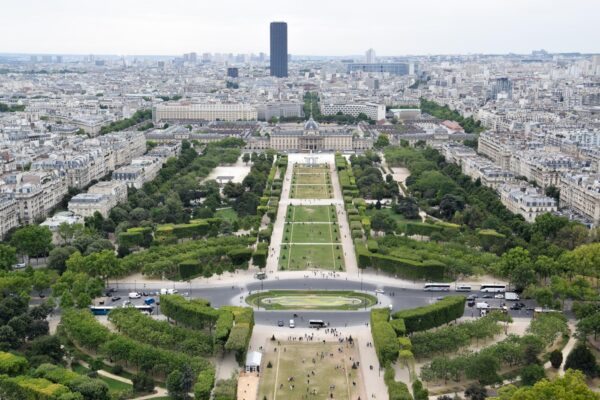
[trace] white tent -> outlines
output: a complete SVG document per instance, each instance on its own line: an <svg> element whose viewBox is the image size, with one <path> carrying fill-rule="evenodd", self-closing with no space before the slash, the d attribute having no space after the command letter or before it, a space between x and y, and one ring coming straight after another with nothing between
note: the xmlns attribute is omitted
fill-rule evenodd
<svg viewBox="0 0 600 400"><path fill-rule="evenodd" d="M259 372L262 358L262 352L253 351L248 353L246 358L245 367L246 372Z"/></svg>

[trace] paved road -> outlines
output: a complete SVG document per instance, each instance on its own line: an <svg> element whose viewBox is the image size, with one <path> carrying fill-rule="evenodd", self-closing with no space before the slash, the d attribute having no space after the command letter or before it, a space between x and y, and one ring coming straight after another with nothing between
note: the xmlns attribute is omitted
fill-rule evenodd
<svg viewBox="0 0 600 400"><path fill-rule="evenodd" d="M213 306L218 307L225 305L246 305L244 298L250 293L263 290L281 289L294 290L352 290L368 292L380 298L383 306L391 304L393 311L418 307L436 302L438 297L446 296L454 293L426 292L421 289L412 289L389 285L379 285L372 283L328 277L316 277L308 271L306 276L312 276L311 278L278 280L256 281L243 285L211 287L199 287L193 285L189 288L179 286L180 294L194 298L201 297L210 300ZM364 324L369 321L369 311L363 311L270 311L256 310L255 315L257 324L275 325L279 319L288 322L295 312L306 320L310 319L322 319L330 322L331 326L340 327ZM133 285L125 285L121 284L114 294L122 298L114 303L107 299L106 305L122 305L130 291L134 290ZM532 311L522 310L510 310L509 312L514 318L524 317L531 317ZM155 284L144 287L138 284L135 289L151 292L160 290L161 286ZM474 308L465 307L465 316L477 316L479 311ZM498 306L506 301L498 299L483 299L492 306ZM524 301L528 309L532 308L534 304L530 301ZM143 300L132 300L132 304L142 304ZM376 293L375 289L381 289L385 292L381 294ZM477 292L472 292L482 298L485 294Z"/></svg>

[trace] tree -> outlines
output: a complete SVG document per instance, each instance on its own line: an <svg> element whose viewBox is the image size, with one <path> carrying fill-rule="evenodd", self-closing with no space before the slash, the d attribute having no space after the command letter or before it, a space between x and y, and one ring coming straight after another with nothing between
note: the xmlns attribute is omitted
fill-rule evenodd
<svg viewBox="0 0 600 400"><path fill-rule="evenodd" d="M407 197L409 198L404 198L400 199L396 205L395 204L394 210L396 213L404 215L405 218L410 219L419 219L419 208L415 199L411 197Z"/></svg>
<svg viewBox="0 0 600 400"><path fill-rule="evenodd" d="M385 134L380 134L377 139L373 146L377 149L381 149L390 145L390 142L388 136Z"/></svg>
<svg viewBox="0 0 600 400"><path fill-rule="evenodd" d="M562 363L563 359L563 356L561 351L556 349L550 353L549 360L553 368L558 369Z"/></svg>
<svg viewBox="0 0 600 400"><path fill-rule="evenodd" d="M439 208L441 216L446 219L451 219L455 212L464 210L464 200L462 197L450 194L445 194L442 198L439 205Z"/></svg>
<svg viewBox="0 0 600 400"><path fill-rule="evenodd" d="M598 396L588 386L582 373L578 371L568 370L563 377L558 377L550 381L545 379L538 382L532 387L528 387L518 388L513 385L509 385L500 389L499 388L497 400L597 400Z"/></svg>
<svg viewBox="0 0 600 400"><path fill-rule="evenodd" d="M247 165L247 164L250 160L251 158L249 153L244 153L242 157L242 161Z"/></svg>
<svg viewBox="0 0 600 400"><path fill-rule="evenodd" d="M530 364L532 365L527 365L522 368L520 374L522 383L527 386L532 386L537 382L545 377L545 372L544 367L538 364Z"/></svg>
<svg viewBox="0 0 600 400"><path fill-rule="evenodd" d="M53 282L53 276L50 272L43 270L35 270L32 277L32 282L33 288L39 294L50 287ZM54 278L56 277L56 273L54 273Z"/></svg>
<svg viewBox="0 0 600 400"><path fill-rule="evenodd" d="M476 383L473 383L466 389L464 393L467 398L471 400L485 400L487 397L487 389L481 385Z"/></svg>
<svg viewBox="0 0 600 400"><path fill-rule="evenodd" d="M153 391L155 386L153 379L147 374L143 372L140 372L132 377L133 388L135 392L139 392L148 393Z"/></svg>
<svg viewBox="0 0 600 400"><path fill-rule="evenodd" d="M12 267L17 261L16 253L16 249L12 246L5 244L0 244L0 269L8 271L13 268Z"/></svg>
<svg viewBox="0 0 600 400"><path fill-rule="evenodd" d="M588 316L580 320L577 325L577 332L579 336L582 340L586 340L587 336L593 333L594 335L594 340L596 340L598 332L600 334L600 312L596 312L596 313Z"/></svg>
<svg viewBox="0 0 600 400"><path fill-rule="evenodd" d="M497 264L499 271L502 275L508 277L513 285L514 284L516 288L521 290L525 288L530 284L535 283L535 272L529 253L529 251L518 246L504 253Z"/></svg>
<svg viewBox="0 0 600 400"><path fill-rule="evenodd" d="M490 354L484 354L480 353L471 360L465 371L467 378L477 380L483 385L495 383L499 381L499 377L497 373L500 367L497 357Z"/></svg>
<svg viewBox="0 0 600 400"><path fill-rule="evenodd" d="M7 351L14 348L18 347L19 343L19 340L13 328L7 325L5 325L0 327L0 351Z"/></svg>
<svg viewBox="0 0 600 400"><path fill-rule="evenodd" d="M31 257L36 257L45 256L52 247L52 234L47 226L30 225L17 229L11 237L11 245L14 246L19 254L25 254Z"/></svg>
<svg viewBox="0 0 600 400"><path fill-rule="evenodd" d="M395 230L396 223L388 214L382 211L376 211L371 218L371 225L372 229L377 231L392 232Z"/></svg>
<svg viewBox="0 0 600 400"><path fill-rule="evenodd" d="M564 366L565 370L572 369L581 371L590 378L596 377L598 372L598 368L594 354L590 350L584 343L579 343L568 355Z"/></svg>
<svg viewBox="0 0 600 400"><path fill-rule="evenodd" d="M183 373L179 370L174 370L167 376L166 383L166 387L170 396L174 399L178 400L187 398L187 393L184 389L183 383Z"/></svg>
<svg viewBox="0 0 600 400"><path fill-rule="evenodd" d="M66 269L66 262L71 255L78 250L74 247L70 246L66 246L62 247L57 247L51 250L48 257L47 262L47 267L56 271L61 275Z"/></svg>

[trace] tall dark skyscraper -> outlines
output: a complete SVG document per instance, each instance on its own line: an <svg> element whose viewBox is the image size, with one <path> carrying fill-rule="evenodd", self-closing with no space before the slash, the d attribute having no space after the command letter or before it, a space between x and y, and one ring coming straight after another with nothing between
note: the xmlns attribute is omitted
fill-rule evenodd
<svg viewBox="0 0 600 400"><path fill-rule="evenodd" d="M272 22L270 25L270 75L277 77L288 77L288 58L287 35L287 23L283 22Z"/></svg>

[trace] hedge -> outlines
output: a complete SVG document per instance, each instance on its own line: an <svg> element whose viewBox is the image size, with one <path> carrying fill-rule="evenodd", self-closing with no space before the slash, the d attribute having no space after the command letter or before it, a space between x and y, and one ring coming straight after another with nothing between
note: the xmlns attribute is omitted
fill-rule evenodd
<svg viewBox="0 0 600 400"><path fill-rule="evenodd" d="M384 365L395 361L398 357L399 347L396 334L392 326L389 322L389 308L381 308L379 309L372 309L370 317L371 321L371 330L373 338L373 341L378 358L381 364Z"/></svg>
<svg viewBox="0 0 600 400"><path fill-rule="evenodd" d="M395 371L392 365L386 365L384 375L384 380L388 388L388 392L389 400L411 400L413 399L408 388L406 384L395 380Z"/></svg>
<svg viewBox="0 0 600 400"><path fill-rule="evenodd" d="M13 376L23 374L27 370L29 365L27 359L23 357L15 355L11 353L4 352L0 352L0 374L4 374Z"/></svg>
<svg viewBox="0 0 600 400"><path fill-rule="evenodd" d="M212 369L207 369L207 370L200 372L198 376L197 381L194 387L194 398L197 400L209 400L212 389L214 385L215 379L215 371Z"/></svg>
<svg viewBox="0 0 600 400"><path fill-rule="evenodd" d="M82 395L84 399L92 399L96 400L109 399L109 387L107 383L99 379L94 379L87 376L84 376L62 367L51 364L41 364L34 372L34 377L47 379L54 383L64 385L72 391Z"/></svg>
<svg viewBox="0 0 600 400"><path fill-rule="evenodd" d="M388 322L390 323L390 324L394 330L397 336L402 336L406 334L406 327L405 323L403 319L394 319Z"/></svg>
<svg viewBox="0 0 600 400"><path fill-rule="evenodd" d="M371 239L367 240L367 248L370 252L375 253L377 253L379 249L379 247L377 241L374 239Z"/></svg>
<svg viewBox="0 0 600 400"><path fill-rule="evenodd" d="M358 264L360 268L374 267L404 279L435 280L443 280L445 273L446 267L443 263L433 260L428 260L423 262L412 260L399 258L392 256L369 252L366 248L356 248L358 260Z"/></svg>
<svg viewBox="0 0 600 400"><path fill-rule="evenodd" d="M234 318L234 325L225 344L225 350L234 351L236 359L240 365L243 365L254 325L254 313L251 307L223 306L220 310L221 312L228 311L232 313Z"/></svg>
<svg viewBox="0 0 600 400"><path fill-rule="evenodd" d="M54 383L46 379L40 378L33 378L26 376L21 376L10 378L5 375L0 375L0 398L10 400L57 400L63 395L71 393L71 391L64 385Z"/></svg>
<svg viewBox="0 0 600 400"><path fill-rule="evenodd" d="M234 318L232 313L226 310L222 310L216 323L214 335L214 341L215 345L219 345L223 349L233 325Z"/></svg>
<svg viewBox="0 0 600 400"><path fill-rule="evenodd" d="M252 255L252 264L260 268L265 268L266 266L268 251L268 244L264 242L261 242L257 244L257 248L256 249Z"/></svg>
<svg viewBox="0 0 600 400"><path fill-rule="evenodd" d="M150 245L153 239L152 236L152 229L148 227L144 228L139 227L137 228L130 228L125 232L121 232L118 236L118 241L119 245L126 248L139 247L146 247Z"/></svg>
<svg viewBox="0 0 600 400"><path fill-rule="evenodd" d="M193 260L188 260L184 261L178 264L180 278L184 280L188 280L190 278L200 275L202 272L202 265L200 265L199 261Z"/></svg>
<svg viewBox="0 0 600 400"><path fill-rule="evenodd" d="M203 299L199 299L187 300L183 297L179 295L160 295L161 310L164 315L190 328L197 329L209 328L211 331L218 319L220 314L219 310L210 307L210 303Z"/></svg>
<svg viewBox="0 0 600 400"><path fill-rule="evenodd" d="M253 254L253 249L249 248L240 248L238 249L232 249L227 252L227 255L231 260L234 265L239 266L246 264L245 267L247 267L248 261L252 258Z"/></svg>
<svg viewBox="0 0 600 400"><path fill-rule="evenodd" d="M465 296L448 296L443 299L433 304L408 310L399 311L393 314L394 319L403 319L408 333L427 330L443 325L459 318L464 314L465 300Z"/></svg>
<svg viewBox="0 0 600 400"><path fill-rule="evenodd" d="M414 235L429 236L435 232L439 232L443 231L443 227L437 225L424 223L414 222L407 222L405 225L406 232L405 233L409 236Z"/></svg>

